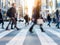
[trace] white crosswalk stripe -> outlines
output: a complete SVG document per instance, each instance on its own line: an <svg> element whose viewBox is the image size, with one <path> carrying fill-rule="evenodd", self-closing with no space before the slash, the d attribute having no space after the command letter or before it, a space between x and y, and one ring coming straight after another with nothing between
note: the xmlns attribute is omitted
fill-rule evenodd
<svg viewBox="0 0 60 45"><path fill-rule="evenodd" d="M60 38L60 33L56 31L54 31L54 30L50 28L51 29L44 29L50 32Z"/></svg>
<svg viewBox="0 0 60 45"><path fill-rule="evenodd" d="M4 31L4 29L0 29L0 31Z"/></svg>
<svg viewBox="0 0 60 45"><path fill-rule="evenodd" d="M11 31L5 31L1 33L0 34L0 40L2 38L13 31L14 30L9 30Z"/></svg>
<svg viewBox="0 0 60 45"><path fill-rule="evenodd" d="M41 43L41 45L59 45L55 43L53 39L46 34L41 32L40 30L35 30L35 31L37 34Z"/></svg>
<svg viewBox="0 0 60 45"><path fill-rule="evenodd" d="M60 38L60 32L58 32L56 28L53 27L55 29L51 29L53 28L51 27L49 27L45 25L45 28L44 26L45 31L48 31ZM55 32L55 30L56 30L56 31Z"/></svg>
<svg viewBox="0 0 60 45"><path fill-rule="evenodd" d="M20 31L20 32L13 37L11 41L10 39L8 43L5 44L8 45L23 45L24 41L25 40L27 36L26 37L28 30L29 32L29 29L31 25L28 26ZM37 34L39 39L41 43L41 45L58 45L53 38L44 32L41 32L39 28L38 30L39 26L36 26L34 29L36 33ZM60 35L59 37L60 33L57 31L56 31L50 27L49 27L46 25L44 25L44 29L46 32L50 32L54 35L55 35L60 38ZM1 33L0 34L0 39L12 32L16 30L11 30L9 31L5 31ZM25 26L20 26L23 27ZM23 25L23 24L22 23L22 25ZM1 31L2 31L2 30L1 29Z"/></svg>
<svg viewBox="0 0 60 45"><path fill-rule="evenodd" d="M23 45L23 43L26 37L28 31L31 25L25 28L28 28L26 29L22 29L12 40L8 43L5 45Z"/></svg>

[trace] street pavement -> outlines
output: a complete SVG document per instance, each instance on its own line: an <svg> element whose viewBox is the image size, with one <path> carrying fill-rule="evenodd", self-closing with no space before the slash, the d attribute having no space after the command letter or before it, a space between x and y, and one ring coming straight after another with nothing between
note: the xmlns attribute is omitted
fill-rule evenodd
<svg viewBox="0 0 60 45"><path fill-rule="evenodd" d="M24 22L18 22L18 25L17 25L19 28L22 28L18 31L15 29L12 30L12 29L10 29L10 27L9 28L10 30L6 31L5 29L1 29L1 26L0 26L0 45L60 45L60 29L58 29L55 27L55 24L53 24L51 23L51 27L50 27L47 25L47 22L46 23L44 23L43 28L44 28L45 32L41 32L41 30L40 30L39 25L35 25L33 29L33 33L31 33L29 32L29 28L31 27L32 24L29 24L29 25L25 26ZM8 22L5 22L4 28L6 28L6 26L7 26ZM1 25L1 24L0 25Z"/></svg>

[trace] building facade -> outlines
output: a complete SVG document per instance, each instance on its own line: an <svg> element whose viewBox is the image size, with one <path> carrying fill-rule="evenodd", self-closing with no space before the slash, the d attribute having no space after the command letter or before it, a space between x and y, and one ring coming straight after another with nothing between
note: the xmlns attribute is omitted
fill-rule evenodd
<svg viewBox="0 0 60 45"><path fill-rule="evenodd" d="M19 13L20 15L21 13L19 12L22 12L23 16L25 13L25 0L0 0L0 9L1 7L4 12L7 11L8 8L10 8L12 3L16 3L17 6L16 6ZM60 9L60 0L41 0L41 9L43 12L47 12L45 11L49 10L49 13L55 12L55 11L57 8ZM21 11L20 10L21 8Z"/></svg>

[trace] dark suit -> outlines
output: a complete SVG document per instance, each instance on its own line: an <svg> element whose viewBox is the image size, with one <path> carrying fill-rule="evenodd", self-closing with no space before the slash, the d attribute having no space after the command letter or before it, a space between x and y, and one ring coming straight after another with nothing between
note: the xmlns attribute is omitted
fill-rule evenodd
<svg viewBox="0 0 60 45"><path fill-rule="evenodd" d="M13 25L16 27L14 28L18 28L16 26L17 22L17 18L15 17L16 11L16 9L12 7L11 7L9 12L10 14L10 18L9 16L10 20L9 23L6 29L7 30L10 24L11 24L11 29L13 29ZM11 22L12 22L13 23L11 23Z"/></svg>

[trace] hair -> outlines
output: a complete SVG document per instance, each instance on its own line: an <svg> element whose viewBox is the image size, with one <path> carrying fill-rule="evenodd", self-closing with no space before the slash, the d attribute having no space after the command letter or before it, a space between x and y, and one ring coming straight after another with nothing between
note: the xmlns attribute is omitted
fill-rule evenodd
<svg viewBox="0 0 60 45"><path fill-rule="evenodd" d="M12 3L12 7L13 6L17 3Z"/></svg>
<svg viewBox="0 0 60 45"><path fill-rule="evenodd" d="M47 15L50 16L50 14Z"/></svg>

